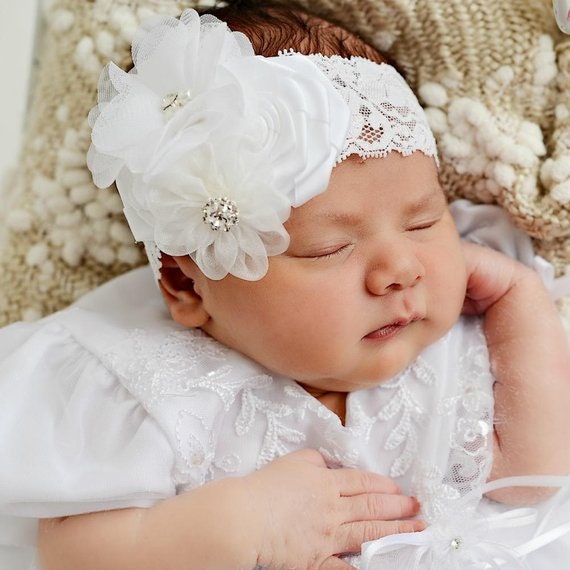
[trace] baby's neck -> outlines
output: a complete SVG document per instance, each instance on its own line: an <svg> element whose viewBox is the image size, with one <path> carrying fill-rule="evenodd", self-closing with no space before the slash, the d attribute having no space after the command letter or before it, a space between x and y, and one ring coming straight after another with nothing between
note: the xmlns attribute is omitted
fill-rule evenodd
<svg viewBox="0 0 570 570"><path fill-rule="evenodd" d="M339 417L344 426L345 421L347 392L343 392L325 391L301 384L300 384L306 391L317 399L326 407Z"/></svg>

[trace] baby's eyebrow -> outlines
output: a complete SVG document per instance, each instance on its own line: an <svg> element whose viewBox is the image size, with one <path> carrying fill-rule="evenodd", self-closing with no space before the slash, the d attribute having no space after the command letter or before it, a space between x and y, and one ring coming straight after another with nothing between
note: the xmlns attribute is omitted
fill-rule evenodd
<svg viewBox="0 0 570 570"><path fill-rule="evenodd" d="M448 203L441 187L436 186L432 188L417 199L411 202L407 205L405 210L406 214L412 216L420 213L427 208L434 205L443 205Z"/></svg>
<svg viewBox="0 0 570 570"><path fill-rule="evenodd" d="M431 207L447 204L447 199L440 186L434 186L424 193L417 199L404 204L402 210L405 216L412 217ZM316 223L328 223L339 226L356 228L363 225L365 221L359 213L342 211L328 210L329 211L320 212L311 217L312 226ZM290 217L289 222L292 222Z"/></svg>
<svg viewBox="0 0 570 570"><path fill-rule="evenodd" d="M362 219L360 215L348 212L340 211L326 211L316 215L315 219L319 221L325 221L344 226L357 226L362 224Z"/></svg>
<svg viewBox="0 0 570 570"><path fill-rule="evenodd" d="M443 205L447 203L445 195L440 186L435 186L415 200L411 201L403 207L406 215L413 216L422 212L426 209L434 205ZM360 214L343 211L324 211L316 215L312 221L322 221L347 227L353 227L361 225L363 220Z"/></svg>

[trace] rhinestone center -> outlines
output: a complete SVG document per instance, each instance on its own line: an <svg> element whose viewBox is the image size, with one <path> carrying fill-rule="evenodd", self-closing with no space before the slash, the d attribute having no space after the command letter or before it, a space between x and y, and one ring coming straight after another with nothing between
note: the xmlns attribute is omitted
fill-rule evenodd
<svg viewBox="0 0 570 570"><path fill-rule="evenodd" d="M215 231L221 230L226 232L230 231L231 227L239 222L239 212L235 202L226 197L218 197L209 199L202 208L202 218L205 224L209 224L211 229Z"/></svg>
<svg viewBox="0 0 570 570"><path fill-rule="evenodd" d="M188 103L191 99L191 90L181 92L177 93L170 93L164 96L162 100L162 110L165 112L171 112L182 107Z"/></svg>
<svg viewBox="0 0 570 570"><path fill-rule="evenodd" d="M461 537L456 537L452 539L450 543L451 547L455 550L459 550L462 544L462 540Z"/></svg>

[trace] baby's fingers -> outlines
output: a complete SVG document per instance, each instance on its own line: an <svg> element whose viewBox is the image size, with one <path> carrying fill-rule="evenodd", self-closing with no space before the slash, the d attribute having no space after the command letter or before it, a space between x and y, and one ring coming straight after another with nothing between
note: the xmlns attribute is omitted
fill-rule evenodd
<svg viewBox="0 0 570 570"><path fill-rule="evenodd" d="M407 521L362 521L344 524L340 527L338 537L338 546L339 552L352 553L360 552L361 546L364 542L378 539L392 534L409 533L418 532L424 530L427 526L424 521L412 520Z"/></svg>
<svg viewBox="0 0 570 570"><path fill-rule="evenodd" d="M398 494L402 491L390 478L370 472L353 469L339 469L337 470L329 470L330 474L335 480L341 496L348 497L365 493L375 493Z"/></svg>
<svg viewBox="0 0 570 570"><path fill-rule="evenodd" d="M351 497L341 497L345 510L345 522L366 521L386 521L410 518L418 513L420 506L416 499L408 496L402 495L378 493L372 493L358 495Z"/></svg>

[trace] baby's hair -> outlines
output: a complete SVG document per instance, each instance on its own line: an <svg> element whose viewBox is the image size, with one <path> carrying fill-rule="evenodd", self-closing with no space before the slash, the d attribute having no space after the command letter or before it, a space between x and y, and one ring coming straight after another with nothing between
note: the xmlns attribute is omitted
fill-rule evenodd
<svg viewBox="0 0 570 570"><path fill-rule="evenodd" d="M304 8L290 3L285 5L276 0L231 0L223 3L222 7L214 7L200 12L211 14L226 22L231 30L241 32L249 38L256 54L268 57L276 56L281 51L292 49L298 53L307 54L320 53L327 56L338 54L343 57L358 56L380 63L391 63L388 58L358 36L335 22L323 19L311 13Z"/></svg>

